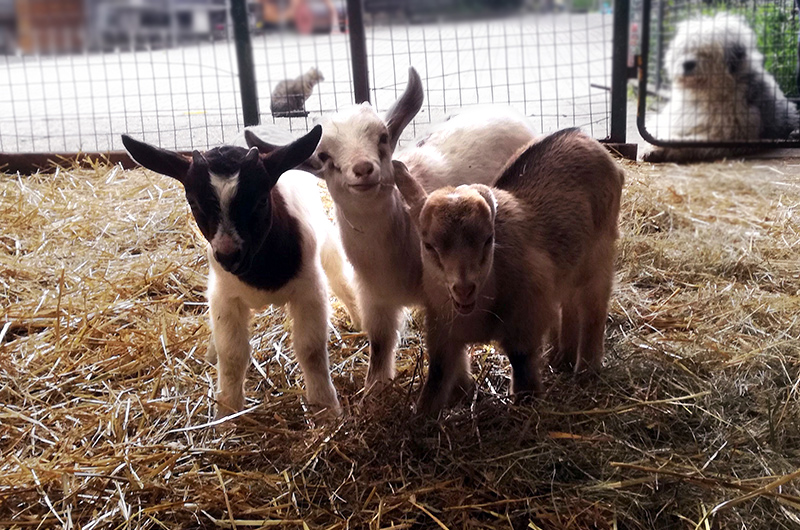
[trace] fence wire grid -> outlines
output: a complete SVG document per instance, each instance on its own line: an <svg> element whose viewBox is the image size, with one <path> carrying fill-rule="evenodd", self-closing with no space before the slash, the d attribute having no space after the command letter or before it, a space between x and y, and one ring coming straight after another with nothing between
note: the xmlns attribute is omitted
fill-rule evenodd
<svg viewBox="0 0 800 530"><path fill-rule="evenodd" d="M5 54L0 59L0 152L61 153L122 150L119 134L126 133L171 150L205 149L228 141L242 129L239 77L232 32L226 28L219 39L179 43L174 47L155 48L148 43L120 42L112 52L63 53L56 44L62 36L39 40L35 52ZM461 108L488 103L508 104L526 114L543 133L576 125L600 140L609 134L613 16L609 13L523 13L511 17L447 22L410 23L403 19L374 19L366 27L371 102L379 112L385 111L404 90L409 66L414 66L422 77L426 93L423 108L403 138L414 137L427 123L439 121ZM261 122L281 124L296 132L307 131L318 117L354 103L350 49L347 33L300 35L293 31L258 31L251 36ZM288 118L270 112L270 94L280 81L297 77L315 67L323 76L298 114Z"/></svg>

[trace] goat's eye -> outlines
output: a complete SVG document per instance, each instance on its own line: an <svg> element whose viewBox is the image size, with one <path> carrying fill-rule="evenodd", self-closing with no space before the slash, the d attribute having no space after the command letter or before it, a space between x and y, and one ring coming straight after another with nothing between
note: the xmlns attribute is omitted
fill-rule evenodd
<svg viewBox="0 0 800 530"><path fill-rule="evenodd" d="M268 205L269 201L269 195L265 195L258 200L257 204L257 208L264 208Z"/></svg>
<svg viewBox="0 0 800 530"><path fill-rule="evenodd" d="M379 143L382 144L388 144L389 138L387 133L384 133L380 135L379 139Z"/></svg>
<svg viewBox="0 0 800 530"><path fill-rule="evenodd" d="M319 159L323 164L326 162L331 159L331 157L328 153L324 152L321 152L317 155Z"/></svg>
<svg viewBox="0 0 800 530"><path fill-rule="evenodd" d="M435 251L434 247L430 244L428 243L424 243L424 248L429 252L434 253Z"/></svg>
<svg viewBox="0 0 800 530"><path fill-rule="evenodd" d="M493 236L489 236L486 240L484 244L484 248L487 249L493 242Z"/></svg>

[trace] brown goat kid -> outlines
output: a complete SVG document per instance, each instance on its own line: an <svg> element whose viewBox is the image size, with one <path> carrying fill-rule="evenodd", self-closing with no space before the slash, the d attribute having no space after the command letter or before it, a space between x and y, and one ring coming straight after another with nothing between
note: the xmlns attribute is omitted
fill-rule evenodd
<svg viewBox="0 0 800 530"><path fill-rule="evenodd" d="M602 145L575 129L561 131L529 145L507 167L493 189L479 184L439 189L428 195L401 162L394 162L396 183L411 210L411 217L418 223L422 244L429 372L418 405L419 412L431 414L445 407L454 388L468 389L472 384L466 345L497 341L508 356L513 370L511 390L514 395L540 393L541 387L538 358L546 337L556 340L553 366L578 371L599 369L602 363L604 330L612 284L617 225L624 175Z"/></svg>

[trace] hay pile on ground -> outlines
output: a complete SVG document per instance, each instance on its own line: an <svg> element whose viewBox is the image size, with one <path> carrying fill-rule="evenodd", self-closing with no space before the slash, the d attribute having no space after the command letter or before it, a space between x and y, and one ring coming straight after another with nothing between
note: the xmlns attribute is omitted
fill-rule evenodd
<svg viewBox="0 0 800 530"><path fill-rule="evenodd" d="M630 164L623 208L618 280L608 325L606 366L596 382L546 373L547 396L533 408L508 403L508 362L491 348L473 351L478 391L472 401L435 421L415 419L410 411L423 371L418 327L412 323L403 343L397 383L377 399L361 401L366 365L365 336L347 329L343 311L337 311L330 343L334 378L347 412L339 422L320 422L303 408L301 374L293 358L283 313L269 310L255 319L255 362L246 379L249 411L232 430L201 427L212 419L215 368L203 359L209 333L203 292L206 269L201 242L191 230L179 185L144 171L101 167L28 177L0 175L0 503L0 527L124 528L268 527L307 528L630 528L796 528L800 523L800 400L800 266L800 162L789 160L655 168Z"/></svg>

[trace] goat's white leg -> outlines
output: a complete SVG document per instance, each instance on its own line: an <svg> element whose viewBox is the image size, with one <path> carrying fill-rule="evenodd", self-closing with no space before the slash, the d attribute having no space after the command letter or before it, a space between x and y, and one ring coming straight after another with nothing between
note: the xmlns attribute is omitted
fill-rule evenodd
<svg viewBox="0 0 800 530"><path fill-rule="evenodd" d="M331 380L327 348L329 311L328 293L322 274L322 270L318 270L315 286L309 281L309 288L298 294L288 303L288 312L293 321L292 338L296 357L304 374L307 400L312 405L339 412L340 408L335 389Z"/></svg>
<svg viewBox="0 0 800 530"><path fill-rule="evenodd" d="M322 266L329 281L332 291L337 298L345 307L355 328L360 330L362 322L353 288L354 281L352 267L345 259L337 231L331 226L327 231L321 250L321 258Z"/></svg>
<svg viewBox="0 0 800 530"><path fill-rule="evenodd" d="M216 417L219 418L243 409L245 400L243 385L250 357L249 334L250 310L240 299L227 299L211 295L209 299L211 326L212 330L211 349L216 353L217 359L218 383L218 409Z"/></svg>
<svg viewBox="0 0 800 530"><path fill-rule="evenodd" d="M395 378L395 352L399 337L399 333L403 320L403 307L394 305L382 305L376 300L370 300L365 296L360 296L359 305L362 309L364 327L367 332L370 343L370 353L369 366L365 386L367 390L378 389Z"/></svg>

